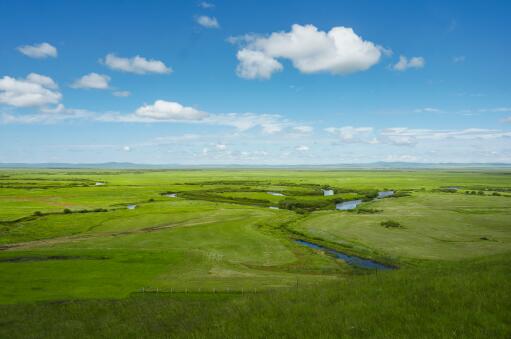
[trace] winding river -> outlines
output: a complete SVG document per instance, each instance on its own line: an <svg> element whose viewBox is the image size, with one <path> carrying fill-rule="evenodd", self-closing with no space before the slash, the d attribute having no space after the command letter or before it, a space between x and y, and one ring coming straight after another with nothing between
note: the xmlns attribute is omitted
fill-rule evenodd
<svg viewBox="0 0 511 339"><path fill-rule="evenodd" d="M357 267L366 269L379 270L388 270L397 269L397 267L392 266L381 263L368 259L362 258L357 256L351 255L346 254L333 249L328 248L303 240L295 240L298 244L306 246L313 249L320 250L333 255L337 258L343 260L349 265Z"/></svg>

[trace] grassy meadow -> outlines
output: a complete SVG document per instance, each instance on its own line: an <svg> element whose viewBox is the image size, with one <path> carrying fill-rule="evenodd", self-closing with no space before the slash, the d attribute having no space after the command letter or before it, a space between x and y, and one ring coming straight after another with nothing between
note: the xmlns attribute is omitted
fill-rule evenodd
<svg viewBox="0 0 511 339"><path fill-rule="evenodd" d="M324 170L113 170L15 169L0 171L0 338L113 337L318 337L447 338L458 337L503 338L511 337L511 172L503 170ZM376 271L355 267L326 253L296 244L298 238L333 249L395 266L397 270ZM364 200L355 210L336 211L335 204L356 199ZM392 197L375 199L379 191L394 190ZM334 196L323 196L323 189L334 189Z"/></svg>

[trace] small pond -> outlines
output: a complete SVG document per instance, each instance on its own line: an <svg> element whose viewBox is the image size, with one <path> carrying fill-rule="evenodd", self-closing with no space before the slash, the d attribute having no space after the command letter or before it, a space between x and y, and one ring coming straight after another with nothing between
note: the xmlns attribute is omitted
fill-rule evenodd
<svg viewBox="0 0 511 339"><path fill-rule="evenodd" d="M298 244L302 245L334 255L335 257L344 261L349 265L357 267L366 269L383 270L387 270L396 269L397 267L392 266L380 263L372 260L359 257L358 256L350 255L328 248L309 242L302 240L295 240Z"/></svg>
<svg viewBox="0 0 511 339"><path fill-rule="evenodd" d="M177 194L175 193L171 193L173 194L165 194L166 197L172 198L176 198L177 196Z"/></svg>
<svg viewBox="0 0 511 339"><path fill-rule="evenodd" d="M378 194L377 198L383 198L388 197L394 195L394 191L390 190L388 191L382 191L378 192Z"/></svg>
<svg viewBox="0 0 511 339"><path fill-rule="evenodd" d="M270 206L269 209L279 210L278 209L280 208L275 206Z"/></svg>
<svg viewBox="0 0 511 339"><path fill-rule="evenodd" d="M362 203L362 201L360 198L359 200L355 200L347 201L339 203L336 204L336 209L339 210L350 210L355 209L358 205Z"/></svg>
<svg viewBox="0 0 511 339"><path fill-rule="evenodd" d="M334 194L334 190L328 189L330 190L322 190L325 197L326 196L333 196Z"/></svg>
<svg viewBox="0 0 511 339"><path fill-rule="evenodd" d="M106 184L103 182L97 182L96 181L95 186L102 186Z"/></svg>
<svg viewBox="0 0 511 339"><path fill-rule="evenodd" d="M131 205L127 205L127 209L132 210L133 210L138 206L133 204Z"/></svg>

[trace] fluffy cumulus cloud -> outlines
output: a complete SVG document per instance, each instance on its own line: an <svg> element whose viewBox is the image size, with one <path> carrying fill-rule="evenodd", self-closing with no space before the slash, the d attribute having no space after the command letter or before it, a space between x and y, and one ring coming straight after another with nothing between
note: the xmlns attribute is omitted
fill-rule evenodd
<svg viewBox="0 0 511 339"><path fill-rule="evenodd" d="M220 27L218 21L215 17L211 17L203 15L201 16L196 17L196 22L200 25L206 28L218 28Z"/></svg>
<svg viewBox="0 0 511 339"><path fill-rule="evenodd" d="M276 60L260 51L256 51L247 49L243 49L237 52L237 58L239 62L236 71L238 75L243 78L250 79L260 78L261 79L269 79L273 73L283 70L283 66Z"/></svg>
<svg viewBox="0 0 511 339"><path fill-rule="evenodd" d="M382 54L382 48L369 41L364 40L349 27L334 27L327 32L319 30L315 26L294 24L289 32L275 32L265 37L252 36L236 37L227 40L233 43L241 43L245 45L238 51L237 56L239 63L237 70L239 76L250 79L257 78L268 79L274 72L282 70L282 65L276 60L281 58L290 60L295 68L304 73L328 72L334 74L346 74L366 70L378 63Z"/></svg>
<svg viewBox="0 0 511 339"><path fill-rule="evenodd" d="M146 104L140 107L136 110L135 115L142 118L157 120L169 120L173 121L180 120L188 120L192 121L201 120L207 116L207 113L198 110L192 107L184 106L177 102L173 102L162 100L157 100L151 105Z"/></svg>
<svg viewBox="0 0 511 339"><path fill-rule="evenodd" d="M109 53L101 62L111 69L126 72L138 74L155 73L164 74L168 74L172 72L171 68L165 65L165 63L161 61L152 59L147 59L138 55L134 57L130 58L119 57L112 53Z"/></svg>
<svg viewBox="0 0 511 339"><path fill-rule="evenodd" d="M297 146L295 149L300 152L305 152L309 151L309 147L305 145L299 145L301 146Z"/></svg>
<svg viewBox="0 0 511 339"><path fill-rule="evenodd" d="M27 107L42 106L59 103L63 95L58 90L57 84L49 77L34 73L30 73L25 79L18 79L7 76L0 78L0 103L18 107Z"/></svg>
<svg viewBox="0 0 511 339"><path fill-rule="evenodd" d="M56 58L58 53L56 48L47 42L43 42L43 43L31 45L24 45L17 48L18 51L27 56L33 58L46 58L51 57Z"/></svg>
<svg viewBox="0 0 511 339"><path fill-rule="evenodd" d="M95 73L92 73L85 75L75 81L70 87L76 88L93 89L109 89L109 84L110 78L109 76Z"/></svg>
<svg viewBox="0 0 511 339"><path fill-rule="evenodd" d="M407 70L411 68L420 69L418 68L423 68L425 64L425 59L422 57L413 57L409 59L405 56L401 55L398 62L394 64L393 69L397 71L403 71Z"/></svg>

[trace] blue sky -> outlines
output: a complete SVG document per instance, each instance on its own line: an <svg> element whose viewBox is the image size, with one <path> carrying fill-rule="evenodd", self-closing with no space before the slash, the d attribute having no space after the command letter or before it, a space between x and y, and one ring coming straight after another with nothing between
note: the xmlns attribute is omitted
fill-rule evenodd
<svg viewBox="0 0 511 339"><path fill-rule="evenodd" d="M300 1L207 1L6 1L0 2L0 162L69 162L82 163L120 161L143 163L217 164L321 164L384 161L442 162L511 162L511 23L511 3L504 1Z"/></svg>

